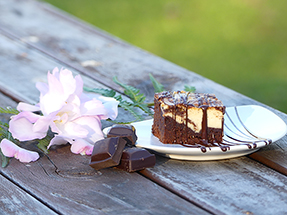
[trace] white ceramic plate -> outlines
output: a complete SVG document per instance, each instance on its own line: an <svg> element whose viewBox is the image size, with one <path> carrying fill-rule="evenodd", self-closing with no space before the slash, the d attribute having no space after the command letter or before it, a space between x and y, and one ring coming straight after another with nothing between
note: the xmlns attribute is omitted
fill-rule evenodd
<svg viewBox="0 0 287 215"><path fill-rule="evenodd" d="M287 132L287 127L284 121L275 114L267 109L260 106L252 105L247 105L245 106L227 107L226 109L224 131L224 145L230 144L228 147L222 147L218 146L201 148L196 148L186 147L179 144L162 144L151 132L151 127L154 120L149 120L133 123L134 127L135 127L138 138L136 146L148 149L163 156L175 159L186 160L198 160L196 161L216 160L232 158L250 154L263 147L282 138ZM107 128L103 131L106 133L109 128Z"/></svg>

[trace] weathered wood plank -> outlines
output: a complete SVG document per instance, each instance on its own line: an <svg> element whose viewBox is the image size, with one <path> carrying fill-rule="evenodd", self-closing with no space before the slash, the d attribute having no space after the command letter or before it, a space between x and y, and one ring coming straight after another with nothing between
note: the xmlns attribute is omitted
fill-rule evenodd
<svg viewBox="0 0 287 215"><path fill-rule="evenodd" d="M112 77L117 76L125 83L130 84L139 88L146 94L149 100L152 100L154 95L148 74L151 73L169 90L176 90L183 89L183 85L192 85L196 87L198 92L207 92L214 93L228 106L251 104L260 104L260 103L201 76L185 69L136 47L130 45L119 39L81 21L47 4L33 0L14 0L8 1L0 0L0 32L13 38L23 41L29 46L42 52L68 66L106 85L115 89L121 90L121 88L112 82ZM92 62L86 63L91 60Z"/></svg>
<svg viewBox="0 0 287 215"><path fill-rule="evenodd" d="M1 175L0 176L0 187L1 191L0 202L0 214L13 214L17 215L26 214L57 214L52 210L47 207L43 204L34 198L28 193L22 190Z"/></svg>
<svg viewBox="0 0 287 215"><path fill-rule="evenodd" d="M79 210L85 213L89 211L116 213L119 209L126 212L146 212L151 210L155 213L161 213L157 208L164 208L171 211L170 204L176 213L181 209L190 207L185 201L152 183L151 181L145 180L137 174L129 174L120 170L110 169L99 171L95 171L89 167L87 157L70 154L68 146L52 150L48 157L44 157L40 160L27 166L13 159L7 169L1 171L18 182L21 187L29 190L48 204L54 206L55 210L64 213L70 213ZM276 187L281 187L285 177L245 157L237 159L215 162L187 162L170 160L159 157L156 166L148 170L142 171L144 175L177 194L208 211L214 211L218 213L264 212L262 209L258 210L249 203L253 199L266 207L265 198L258 187L262 187L265 192L271 186L271 190L267 193L270 198L274 198L280 206L277 210L285 209L286 191L275 193ZM53 61L21 44L6 37L0 35L1 44L6 43L5 53L5 58L0 65L8 72L14 72L7 66L18 50L29 52L29 60L24 64L20 61L14 61L14 67L19 68L22 64L22 74L25 74L21 79L27 89L21 93L21 87L15 87L18 80L10 79L5 82L0 80L0 85L12 86L17 94L33 99L34 89L34 81L33 76L38 77L47 73L41 69L48 62L53 63ZM241 198L239 202L235 193L239 191L232 182L239 184ZM262 179L258 175L267 172ZM157 199L161 199L162 205L158 205ZM220 193L218 186L225 187ZM137 199L132 195L137 190ZM41 183L35 188L34 183ZM266 177L271 172L273 176ZM145 211L146 204L150 206ZM30 68L35 68L31 73ZM76 205L77 210L72 206ZM148 195L153 192L153 196ZM164 206L166 202L169 206ZM225 201L220 202L221 198ZM227 190L231 190L230 194ZM198 209L190 209L197 211Z"/></svg>
<svg viewBox="0 0 287 215"><path fill-rule="evenodd" d="M43 57L42 54L28 48L28 46L23 45L19 46L16 44L20 44L19 41L14 41L0 34L0 42L1 48L0 53L1 59L0 57L2 80L1 88L5 92L10 94L18 100L23 99L28 102L32 103L33 102L38 101L39 95L39 91L35 88L35 83L39 81L46 81L47 77L47 72L52 70L56 67L60 68L65 67L58 62L53 60L48 57ZM104 88L104 86L97 82L90 79L84 75L81 75L87 87L97 87ZM32 66L29 71L25 65L29 65L34 59L39 59L39 63L42 65ZM17 86L10 85L13 83L21 83L21 85ZM76 70L75 75L79 74ZM33 83L33 87L29 86ZM31 70L35 70L32 73ZM26 81L28 78L29 82Z"/></svg>
<svg viewBox="0 0 287 215"><path fill-rule="evenodd" d="M96 171L88 166L89 157L71 154L68 146L51 151L49 158L45 156L38 161L27 165L22 164L15 160L12 161L5 171L7 175L15 180L23 187L46 202L47 205L51 205L57 211L64 214L93 214L97 213L118 214L119 210L123 214L133 214L137 213L142 214L160 214L164 213L177 214L207 214L206 212L193 206L193 205L177 196L165 190L161 187L136 173L128 173L121 170L113 169L108 169Z"/></svg>
<svg viewBox="0 0 287 215"><path fill-rule="evenodd" d="M42 53L35 50L31 50L27 45L19 41L12 40L7 37L0 34L0 53L1 77L3 77L0 81L0 92L7 94L15 101L24 101L33 104L38 102L39 96L39 92L36 87L35 84L40 81L46 82L47 76L47 72L52 70L56 67L61 68L66 66L46 56L43 56ZM81 76L83 80L86 87L93 88L107 88L107 87L92 79L82 74ZM123 121L125 120L125 115L120 114L118 120ZM111 124L104 121L103 127ZM73 69L74 75L81 74ZM70 67L65 67L67 68L72 70Z"/></svg>
<svg viewBox="0 0 287 215"><path fill-rule="evenodd" d="M1 192L0 199L0 214L43 214L41 213L48 214L57 214L52 210L50 209L41 202L22 189L17 185L12 182L2 175L4 173L0 170L0 188ZM2 94L0 92L0 106L3 107L7 106L11 106L11 107L16 105L16 103ZM2 122L8 122L10 115L0 114L0 118Z"/></svg>
<svg viewBox="0 0 287 215"><path fill-rule="evenodd" d="M152 89L152 85L149 80L149 73L151 73L165 85L166 89L175 90L182 89L184 84L195 86L199 92L210 92L215 93L226 102L229 106L237 104L235 99L239 96L241 104L251 103L252 100L211 81L199 75L133 46L131 46L119 39L105 33L80 21L54 9L46 4L41 3L31 0L18 1L16 0L6 1L0 0L0 30L4 33L23 41L31 46L93 78L106 85L119 90L121 89L111 81L113 76L118 76L125 83L138 87L144 91L150 101L154 94ZM84 64L91 60L94 64ZM221 95L224 90L224 96Z"/></svg>
<svg viewBox="0 0 287 215"><path fill-rule="evenodd" d="M142 171L145 176L152 178L158 183L176 193L183 196L193 202L203 206L216 208L228 214L285 214L287 210L287 186L286 188L287 179L285 175L278 174L277 172L245 157L235 159L218 161L214 162L194 162L171 160L164 158L157 159L158 165L154 168Z"/></svg>
<svg viewBox="0 0 287 215"><path fill-rule="evenodd" d="M152 100L153 95L152 86L149 80L148 74L152 73L159 81L165 85L166 89L175 90L182 89L184 84L196 86L198 92L210 92L214 93L223 101L226 106L230 106L252 104L259 104L273 111L286 120L286 115L269 107L211 81L203 77L137 48L129 45L119 39L107 34L106 33L56 9L45 4L36 2L32 0L20 1L15 0L7 1L0 1L0 30L4 33L23 41L38 50L74 68L78 71L100 81L104 84L120 91L121 89L111 81L112 77L116 75L124 82L140 88L147 96L148 100ZM265 148L265 152L260 154L261 157L260 162L264 162L267 165L272 163L263 161L266 155L270 160L276 163L280 163L281 167L287 169L287 160L282 158L286 157L286 140L278 142L276 146L273 144ZM88 66L82 64L90 60L95 63ZM253 160L260 157L253 156Z"/></svg>
<svg viewBox="0 0 287 215"><path fill-rule="evenodd" d="M93 213L102 214L106 213L111 214L118 214L120 210L123 214L160 214L164 213L179 214L208 214L208 213L187 201L173 194L137 173L130 174L124 171L111 169L100 171L95 171L88 165L90 157L72 154L68 146L52 150L48 157L43 155L39 161L24 165L13 158L7 168L0 170L4 174L16 184L20 187L36 196L56 211L63 214L88 214ZM38 52L16 41L16 42L0 34L0 64L1 76L6 78L0 79L0 86L6 89L7 95L11 91L13 94L18 95L19 99L28 101L32 103L37 103L39 94L35 87L35 81L46 81L47 68L57 66L61 67L63 66ZM87 86L102 86L102 85L84 76L82 76ZM6 106L16 104L2 100L1 105ZM25 147L34 147L32 143L29 145Z"/></svg>
<svg viewBox="0 0 287 215"><path fill-rule="evenodd" d="M25 41L29 46L55 59L59 59L67 65L71 66L95 79L103 78L102 83L108 86L115 87L110 80L112 76L117 75L124 82L138 87L152 99L153 93L151 89L151 85L148 81L148 73L153 73L156 78L165 85L167 89L182 89L183 84L195 85L198 91L215 93L228 106L247 104L258 104L257 102L202 77L136 48L127 45L115 38L103 35L99 30L84 26L75 25L72 19L67 16L63 16L32 1L19 1L17 5L4 1L0 1L0 22L3 35L12 34L15 39ZM271 207L274 211L279 213L284 206L286 195L284 185L286 177L244 157L242 158L217 162L185 162L169 160L160 157L155 168L142 172L147 176L166 186L174 192L182 195L192 201L199 202L205 207L217 208L228 213L235 212L239 213L260 212L265 213L269 212L267 200L274 199L279 202L280 207L276 208L272 201ZM280 141L258 152L266 161L265 157L285 168L287 167L286 154L286 137ZM92 66L84 67L82 63L89 60L102 63ZM244 190L240 191L231 182L235 181ZM255 202L267 210L259 209L254 206ZM283 118L287 115L271 109ZM267 193L267 197L262 193L261 189ZM220 186L225 189L219 191ZM283 189L279 193L277 188ZM37 24L42 22L43 27ZM244 207L244 202L249 203ZM54 25L57 20L58 26ZM30 97L29 93L24 96Z"/></svg>

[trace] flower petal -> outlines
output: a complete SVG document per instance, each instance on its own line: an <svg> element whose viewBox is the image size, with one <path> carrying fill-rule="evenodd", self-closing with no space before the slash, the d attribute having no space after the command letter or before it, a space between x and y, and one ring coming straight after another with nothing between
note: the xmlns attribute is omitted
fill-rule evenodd
<svg viewBox="0 0 287 215"><path fill-rule="evenodd" d="M48 83L49 91L52 94L58 94L56 93L64 94L64 90L62 85L59 79L59 73L54 70L52 75L49 71L47 74Z"/></svg>
<svg viewBox="0 0 287 215"><path fill-rule="evenodd" d="M71 121L61 126L61 128L59 134L62 135L70 137L71 139L80 138L86 138L88 136L89 132L85 127L76 123L72 121ZM59 129L59 126L58 127Z"/></svg>
<svg viewBox="0 0 287 215"><path fill-rule="evenodd" d="M60 69L56 68L51 72L47 73L48 83L38 83L36 86L40 92L40 98L39 105L34 106L23 103L19 104L19 110L24 112L21 112L17 115L12 117L10 123L10 131L14 137L22 141L44 138L49 128L56 134L50 142L48 148L53 145L65 144L68 142L72 144L71 150L75 153L87 154L91 154L94 142L104 138L101 126L101 120L110 118L115 119L118 113L118 101L112 98L104 97L99 95L94 98L90 98L83 93L83 79L78 74L74 79L72 72L66 69ZM44 116L37 115L31 112L40 109ZM15 156L25 157L25 153L20 150Z"/></svg>
<svg viewBox="0 0 287 215"><path fill-rule="evenodd" d="M74 78L72 72L66 69L64 69L60 71L59 77L59 81L60 81L64 91L64 93L67 99L70 95L74 94L79 95L82 93L83 86L83 82L80 76L76 76L76 78Z"/></svg>
<svg viewBox="0 0 287 215"><path fill-rule="evenodd" d="M43 130L37 129L39 130L34 131L34 124L41 116L34 114L30 112L21 112L17 115L13 116L9 123L9 130L12 134L13 137L21 141L26 141L36 139L41 139L46 136L46 132Z"/></svg>
<svg viewBox="0 0 287 215"><path fill-rule="evenodd" d="M40 109L40 107L36 105L32 105L22 102L20 102L17 107L17 110L20 111L31 111L29 112L39 111Z"/></svg>
<svg viewBox="0 0 287 215"><path fill-rule="evenodd" d="M64 95L64 91L60 81L53 75L48 72L47 79L48 77L48 92L44 95L40 97L40 106L42 111L44 115L49 115L49 114L62 108L62 107L65 103L66 98L67 99Z"/></svg>
<svg viewBox="0 0 287 215"><path fill-rule="evenodd" d="M31 151L24 149L20 148L18 154L16 154L13 156L21 162L26 163L27 163L38 160L39 156L39 154L37 152Z"/></svg>
<svg viewBox="0 0 287 215"><path fill-rule="evenodd" d="M93 150L94 145L83 139L77 139L74 141L73 142L71 146L71 152L77 154L87 155L91 155Z"/></svg>
<svg viewBox="0 0 287 215"><path fill-rule="evenodd" d="M82 95L83 89L83 81L80 75L76 75L78 76L75 76L76 86L77 86L75 92L76 95L80 97L81 93Z"/></svg>
<svg viewBox="0 0 287 215"><path fill-rule="evenodd" d="M36 87L40 92L40 97L44 96L47 92L48 92L49 88L47 83L39 82L36 83Z"/></svg>
<svg viewBox="0 0 287 215"><path fill-rule="evenodd" d="M0 144L0 147L3 154L7 157L14 157L20 161L21 162L23 162L28 163L32 161L36 161L39 157L39 154L36 152L31 151L21 148L12 142L7 139L3 139Z"/></svg>
<svg viewBox="0 0 287 215"><path fill-rule="evenodd" d="M59 135L55 135L50 142L50 143L47 148L49 149L51 146L56 145L64 145L68 143L68 142L72 142L72 140L64 137L64 136Z"/></svg>
<svg viewBox="0 0 287 215"><path fill-rule="evenodd" d="M119 101L113 98L101 96L97 96L91 100L82 103L81 108L81 113L84 115L95 115L99 116L101 120L107 119L109 118L113 120L116 119L116 118L118 114L118 107Z"/></svg>
<svg viewBox="0 0 287 215"><path fill-rule="evenodd" d="M82 115L90 116L97 115L106 115L107 113L107 109L106 111L105 107L101 101L96 99L93 99L81 104L81 111Z"/></svg>
<svg viewBox="0 0 287 215"><path fill-rule="evenodd" d="M33 128L33 132L38 133L42 133L46 134L48 131L50 123L53 120L49 117L41 116L39 118L34 124L32 130Z"/></svg>
<svg viewBox="0 0 287 215"><path fill-rule="evenodd" d="M107 111L107 114L101 117L101 119L106 119L111 118L109 119L115 120L118 114L118 107L119 101L116 100L116 99L108 97L101 96L97 98L101 101L102 101L103 104Z"/></svg>
<svg viewBox="0 0 287 215"><path fill-rule="evenodd" d="M61 92L57 93L53 93L49 92L43 96L40 100L40 106L42 111L44 115L48 115L56 111L59 111L65 104L65 99L64 101L62 94L61 96Z"/></svg>
<svg viewBox="0 0 287 215"><path fill-rule="evenodd" d="M87 116L82 116L84 117L80 117L73 121L75 123L76 123L88 131L88 133L85 139L92 143L96 142L96 141L104 138L104 135L101 128L101 122L98 116L91 117Z"/></svg>
<svg viewBox="0 0 287 215"><path fill-rule="evenodd" d="M7 157L14 157L15 154L18 153L19 149L19 147L15 144L7 139L3 139L0 144L0 148L3 154Z"/></svg>
<svg viewBox="0 0 287 215"><path fill-rule="evenodd" d="M52 72L53 75L58 79L59 79L59 71L58 67L55 67Z"/></svg>

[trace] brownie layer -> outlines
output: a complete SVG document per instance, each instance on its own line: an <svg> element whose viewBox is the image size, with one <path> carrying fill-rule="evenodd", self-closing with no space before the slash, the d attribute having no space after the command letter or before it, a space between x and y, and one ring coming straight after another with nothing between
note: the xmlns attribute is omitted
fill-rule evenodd
<svg viewBox="0 0 287 215"><path fill-rule="evenodd" d="M155 105L154 122L152 128L152 132L162 143L190 144L204 143L207 145L217 142L222 142L223 132L223 125L225 109L221 101L216 98L214 94L196 93L190 93L183 91L170 92L166 91L161 93L156 93L154 99Z"/></svg>

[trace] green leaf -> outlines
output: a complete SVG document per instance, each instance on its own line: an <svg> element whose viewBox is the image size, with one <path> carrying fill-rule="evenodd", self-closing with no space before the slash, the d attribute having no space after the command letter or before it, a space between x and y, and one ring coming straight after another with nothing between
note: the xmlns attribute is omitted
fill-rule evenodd
<svg viewBox="0 0 287 215"><path fill-rule="evenodd" d="M116 92L113 90L103 89L93 88L95 89L84 88L85 91L91 92L98 93L104 96L111 97L112 97L118 101L119 101L119 105L118 106L131 113L135 119L135 121L139 121L143 120L142 112L138 113L137 109L139 109L150 116L153 116L153 112L150 108L155 104L151 103L147 103L145 102L146 98L143 93L140 93L140 89L138 89L132 86L122 83L118 80L116 76L114 78L113 76L113 81L118 85L124 88L124 93L130 100L128 101L124 100L121 95L116 95ZM163 85L161 85L150 73L150 78L152 82L155 89L155 91L160 92L164 90ZM123 124L129 123L131 122L117 122ZM109 119L109 121L113 121L111 120Z"/></svg>
<svg viewBox="0 0 287 215"><path fill-rule="evenodd" d="M164 91L164 86L156 80L152 74L149 74L150 79L152 82L154 89L155 93L158 93Z"/></svg>
<svg viewBox="0 0 287 215"><path fill-rule="evenodd" d="M5 129L3 128L8 129L9 127L8 123L3 123L5 122L0 121L0 128Z"/></svg>
<svg viewBox="0 0 287 215"><path fill-rule="evenodd" d="M148 104L144 103L138 103L134 105L139 108L149 115L152 116L153 116L153 112L151 110L148 106Z"/></svg>
<svg viewBox="0 0 287 215"><path fill-rule="evenodd" d="M195 92L196 90L196 88L192 86L185 85L184 88L185 91L188 92Z"/></svg>
<svg viewBox="0 0 287 215"><path fill-rule="evenodd" d="M119 108L120 107L129 112L136 118L136 120L140 121L143 120L143 117L135 111L135 107L136 107L134 104L127 101L121 100L119 104Z"/></svg>
<svg viewBox="0 0 287 215"><path fill-rule="evenodd" d="M2 152L0 148L0 152L2 160L2 166L3 168L7 167L7 166L9 163L10 158L5 156Z"/></svg>
<svg viewBox="0 0 287 215"><path fill-rule="evenodd" d="M88 92L92 92L100 94L107 97L114 97L116 94L117 93L113 90L106 89L96 88L91 89L86 87L84 87L84 90Z"/></svg>
<svg viewBox="0 0 287 215"><path fill-rule="evenodd" d="M121 121L117 121L109 119L107 119L107 121L112 122L114 124L130 124L136 122L136 120L123 122Z"/></svg>
<svg viewBox="0 0 287 215"><path fill-rule="evenodd" d="M18 145L21 143L19 141L14 139L12 136L12 135L8 130L9 126L8 123L5 123L0 121L0 134L1 140L5 138L13 142ZM0 152L2 160L2 166L3 168L7 166L9 163L10 158L5 156L2 152L0 148Z"/></svg>
<svg viewBox="0 0 287 215"><path fill-rule="evenodd" d="M39 140L39 144L38 142L37 147L41 150L46 154L50 153L49 152L45 143L44 145L41 140L40 142Z"/></svg>
<svg viewBox="0 0 287 215"><path fill-rule="evenodd" d="M140 90L129 85L124 84L119 81L116 76L113 79L114 82L125 89L124 90L125 95L127 95L132 101L136 103L137 102L139 102L140 103L145 101L146 97L145 98L144 94L139 94Z"/></svg>
<svg viewBox="0 0 287 215"><path fill-rule="evenodd" d="M9 107L3 108L4 107L0 107L0 113L8 114L12 114L15 115L19 113L19 111L17 109Z"/></svg>
<svg viewBox="0 0 287 215"><path fill-rule="evenodd" d="M19 144L19 142L14 140L14 139L11 134L8 130L9 126L7 123L1 122L0 123L0 134L1 140L5 138L17 144ZM10 158L5 156L2 152L0 148L0 152L2 160L2 166L3 168L7 166L9 163Z"/></svg>
<svg viewBox="0 0 287 215"><path fill-rule="evenodd" d="M42 139L37 139L38 142L37 147L42 150L45 154L49 154L47 153L49 152L47 148L50 143L50 142L52 138L50 135L48 135Z"/></svg>
<svg viewBox="0 0 287 215"><path fill-rule="evenodd" d="M13 142L18 145L21 143L19 141L14 139L12 136L12 134L8 131L9 125L7 123L1 122L0 123L0 135L3 140L5 138Z"/></svg>

